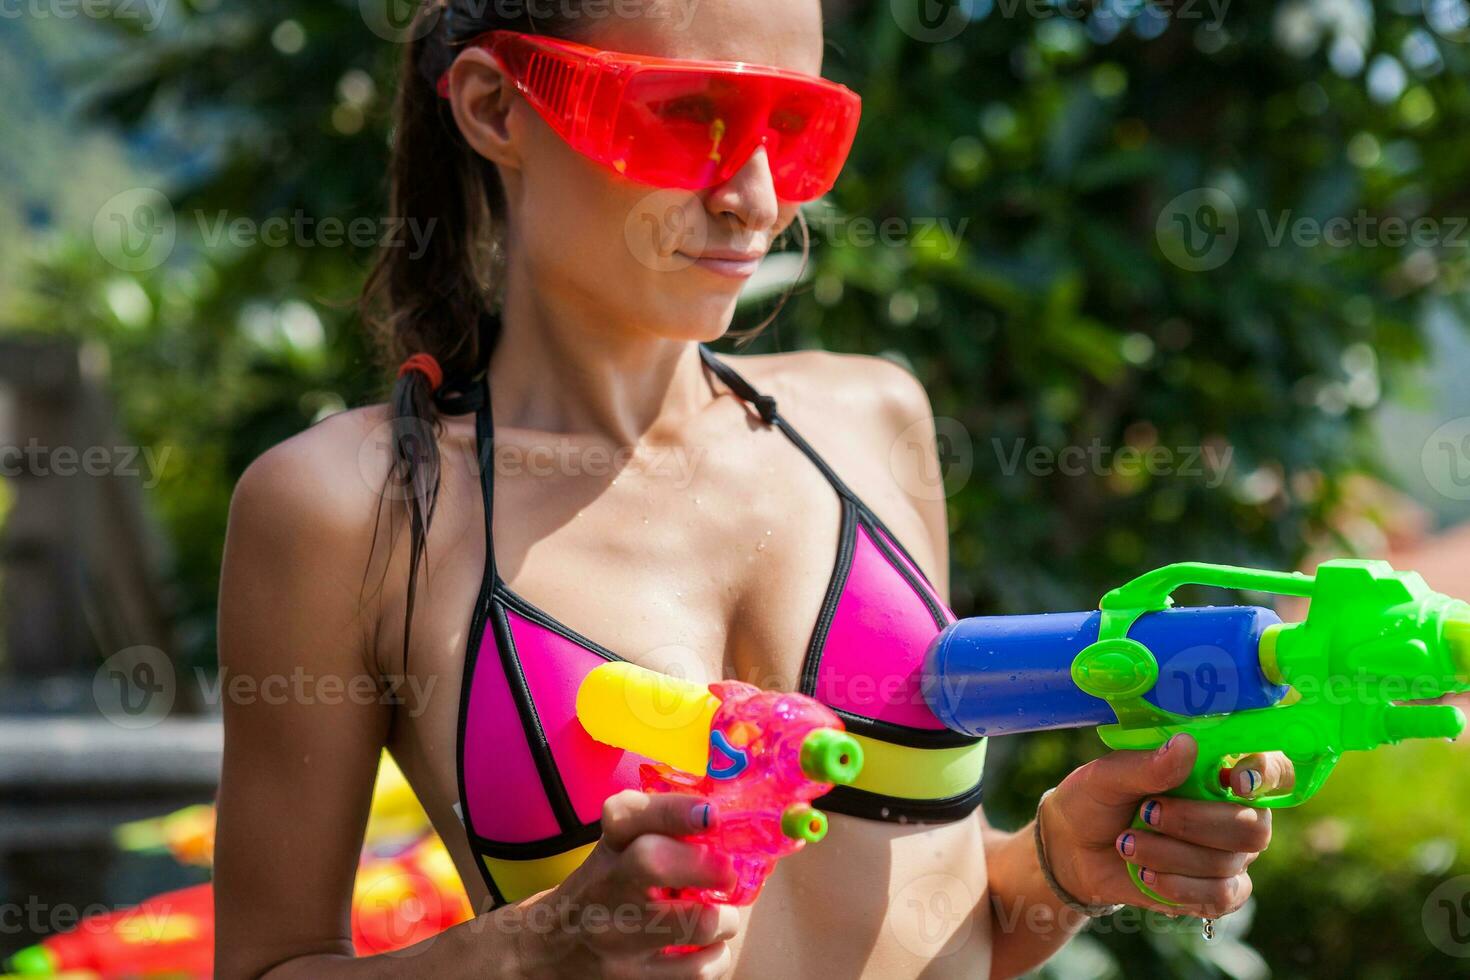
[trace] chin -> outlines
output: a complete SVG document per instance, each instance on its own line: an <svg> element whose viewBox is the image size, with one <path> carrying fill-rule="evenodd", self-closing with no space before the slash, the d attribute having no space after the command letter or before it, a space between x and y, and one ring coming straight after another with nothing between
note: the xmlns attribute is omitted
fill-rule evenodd
<svg viewBox="0 0 1470 980"><path fill-rule="evenodd" d="M680 298L665 294L644 319L650 331L663 338L706 343L718 340L728 331L733 321L737 296L726 294L713 295L706 293Z"/></svg>

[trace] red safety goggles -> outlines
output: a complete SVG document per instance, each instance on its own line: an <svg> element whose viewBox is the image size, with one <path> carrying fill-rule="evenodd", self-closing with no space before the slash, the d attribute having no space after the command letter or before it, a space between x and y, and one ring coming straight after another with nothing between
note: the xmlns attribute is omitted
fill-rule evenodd
<svg viewBox="0 0 1470 980"><path fill-rule="evenodd" d="M493 54L533 108L574 150L632 180L654 186L700 190L722 183L739 171L758 147L765 147L776 192L781 199L798 202L813 200L830 190L846 160L856 132L861 104L858 94L837 83L787 70L738 62L682 60L607 51L560 39L497 29L468 43ZM439 95L447 95L447 71L438 82Z"/></svg>

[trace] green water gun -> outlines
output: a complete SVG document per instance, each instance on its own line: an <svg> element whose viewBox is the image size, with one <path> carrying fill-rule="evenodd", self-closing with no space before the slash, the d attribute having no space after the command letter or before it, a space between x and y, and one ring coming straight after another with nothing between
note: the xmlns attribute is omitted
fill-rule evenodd
<svg viewBox="0 0 1470 980"><path fill-rule="evenodd" d="M1344 751L1368 750L1412 738L1454 738L1463 732L1467 719L1455 705L1396 704L1470 691L1470 604L1432 591L1417 573L1395 571L1386 562L1342 559L1323 562L1313 576L1200 563L1176 563L1142 575L1102 598L1098 639L1077 655L1070 670L1077 687L1108 702L1118 720L1097 730L1112 749L1155 749L1177 733L1189 733L1199 745L1198 758L1187 780L1167 795L1271 808L1297 806L1319 792ZM1142 697L1158 682L1159 666L1152 652L1127 634L1140 617L1172 606L1171 592L1189 583L1311 599L1305 622L1269 626L1260 640L1260 672L1273 684L1290 686L1286 697L1271 707L1194 718L1165 711ZM1295 787L1257 797L1241 797L1219 779L1220 772L1244 755L1276 751L1287 755L1296 769ZM1162 904L1171 904L1142 882L1136 865L1129 872L1141 891Z"/></svg>

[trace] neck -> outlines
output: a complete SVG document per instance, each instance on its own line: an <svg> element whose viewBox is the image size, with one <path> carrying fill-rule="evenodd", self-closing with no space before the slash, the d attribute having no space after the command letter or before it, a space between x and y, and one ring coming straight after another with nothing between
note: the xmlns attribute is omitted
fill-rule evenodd
<svg viewBox="0 0 1470 980"><path fill-rule="evenodd" d="M561 434L575 434L607 439L617 445L631 446L663 432L673 435L685 421L709 403L710 393L695 340L654 335L632 323L619 323L587 305L548 296L555 290L536 290L513 274L507 283L500 336L492 359L490 377L496 414L500 425Z"/></svg>

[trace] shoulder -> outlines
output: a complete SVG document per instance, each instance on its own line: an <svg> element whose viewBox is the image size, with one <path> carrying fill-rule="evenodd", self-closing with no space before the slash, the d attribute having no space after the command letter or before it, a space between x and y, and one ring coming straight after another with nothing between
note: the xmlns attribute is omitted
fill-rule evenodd
<svg viewBox="0 0 1470 980"><path fill-rule="evenodd" d="M895 437L915 424L932 420L932 411L927 393L916 377L902 365L883 357L812 350L778 354L727 358L758 388L773 395L784 413L844 422L850 426L859 421L868 432Z"/></svg>
<svg viewBox="0 0 1470 980"><path fill-rule="evenodd" d="M334 414L267 450L247 467L236 485L231 499L229 526L231 543L238 543L242 533L283 551L301 551L325 545L339 546L372 525L382 501L382 490L389 471L388 406L376 405Z"/></svg>

